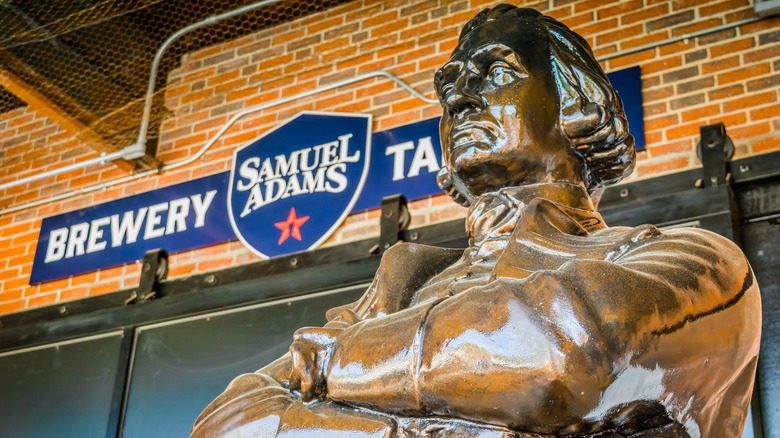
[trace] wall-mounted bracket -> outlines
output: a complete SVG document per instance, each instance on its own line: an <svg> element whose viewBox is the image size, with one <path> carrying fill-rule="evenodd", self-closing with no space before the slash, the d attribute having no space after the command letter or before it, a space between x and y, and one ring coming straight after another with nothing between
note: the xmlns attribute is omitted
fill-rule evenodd
<svg viewBox="0 0 780 438"><path fill-rule="evenodd" d="M726 130L723 123L717 123L700 127L700 141L697 147L697 152L703 165L702 174L701 187L715 187L727 184L728 175L726 163L730 160L734 153L733 141L726 135Z"/></svg>
<svg viewBox="0 0 780 438"><path fill-rule="evenodd" d="M379 243L370 250L371 253L381 254L402 239L401 233L408 228L411 221L411 217L405 196L401 194L384 197L381 204L380 227L380 232Z"/></svg>
<svg viewBox="0 0 780 438"><path fill-rule="evenodd" d="M162 249L151 250L146 252L142 260L141 275L137 295L141 301L148 301L156 296L159 283L163 280L167 278L168 272L169 260L167 251Z"/></svg>
<svg viewBox="0 0 780 438"><path fill-rule="evenodd" d="M731 239L740 245L741 239L736 221L739 215L732 187L732 180L728 170L730 161L734 154L734 146L732 141L727 135L723 122L700 127L700 140L697 150L702 163L702 177L698 182L697 187L717 191L722 204L721 213L706 215L700 219L701 226L719 233Z"/></svg>

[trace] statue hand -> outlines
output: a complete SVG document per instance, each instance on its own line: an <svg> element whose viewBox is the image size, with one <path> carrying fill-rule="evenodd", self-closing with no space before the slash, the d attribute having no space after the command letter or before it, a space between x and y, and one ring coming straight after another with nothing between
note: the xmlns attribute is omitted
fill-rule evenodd
<svg viewBox="0 0 780 438"><path fill-rule="evenodd" d="M300 389L302 401L308 401L325 398L327 392L325 372L333 347L338 335L344 330L340 328L314 328L310 327L300 329L295 332L293 342L290 348L292 359L292 366L290 380L292 389Z"/></svg>

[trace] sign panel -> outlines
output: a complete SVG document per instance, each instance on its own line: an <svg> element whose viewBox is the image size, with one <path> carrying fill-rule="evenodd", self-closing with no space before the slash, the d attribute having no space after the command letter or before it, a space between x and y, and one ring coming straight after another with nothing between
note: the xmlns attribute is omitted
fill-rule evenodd
<svg viewBox="0 0 780 438"><path fill-rule="evenodd" d="M371 116L362 114L315 113L304 112L245 146L235 150L229 185L228 211L232 227L239 239L257 255L266 258L315 248L331 235L351 211L365 182L369 170Z"/></svg>
<svg viewBox="0 0 780 438"><path fill-rule="evenodd" d="M440 193L435 177L442 162L437 118L375 133L369 138L370 116L358 114L303 113L235 152L232 171L52 217L43 220L30 280L33 284L119 265L141 259L146 251L162 247L171 253L224 242L238 238L260 256L271 257L314 248L327 238L348 214L378 207L383 197L401 193L411 200ZM630 128L639 150L644 148L640 69L635 67L608 74L609 78L623 100Z"/></svg>
<svg viewBox="0 0 780 438"><path fill-rule="evenodd" d="M630 132L634 137L636 150L645 150L644 120L641 81L641 71L639 65L629 68L609 73L607 75L613 87L617 92L623 103Z"/></svg>
<svg viewBox="0 0 780 438"><path fill-rule="evenodd" d="M174 252L210 245L234 239L225 208L228 173L222 173L118 200L43 219L30 279L31 284L42 282L109 267L141 259L147 250L161 248Z"/></svg>
<svg viewBox="0 0 780 438"><path fill-rule="evenodd" d="M403 194L411 200L442 192L436 182L436 176L442 161L439 131L439 117L432 119L376 133L372 135L372 152L369 178L352 212L357 212L378 207L383 197L399 194Z"/></svg>

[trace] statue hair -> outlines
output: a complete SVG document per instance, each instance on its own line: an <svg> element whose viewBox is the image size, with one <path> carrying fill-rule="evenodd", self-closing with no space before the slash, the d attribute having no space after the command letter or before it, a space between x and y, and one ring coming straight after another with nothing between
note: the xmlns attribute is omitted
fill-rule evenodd
<svg viewBox="0 0 780 438"><path fill-rule="evenodd" d="M558 98L562 133L571 141L576 154L583 160L585 171L584 179L589 192L597 202L606 185L614 184L629 175L633 170L635 162L634 140L629 132L625 114L621 100L613 88L584 38L572 31L564 24L533 9L502 4L490 9L483 10L465 25L458 39L463 39L468 33L486 23L506 15L524 21L546 32L556 91ZM445 174L449 169L441 169L438 180L441 187L458 203L467 205L468 201L447 184L451 179Z"/></svg>

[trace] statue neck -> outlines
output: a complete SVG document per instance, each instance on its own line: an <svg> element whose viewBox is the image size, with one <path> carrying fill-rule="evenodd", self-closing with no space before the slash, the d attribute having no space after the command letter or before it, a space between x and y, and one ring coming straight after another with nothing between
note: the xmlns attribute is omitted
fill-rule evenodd
<svg viewBox="0 0 780 438"><path fill-rule="evenodd" d="M468 212L466 222L467 231L470 236L470 246L478 245L487 239L508 239L511 235L520 218L524 213L528 204L535 199L540 198L548 200L566 207L589 211L595 211L595 207L585 188L581 185L564 182L545 183L503 188L497 191L484 194L474 200Z"/></svg>

